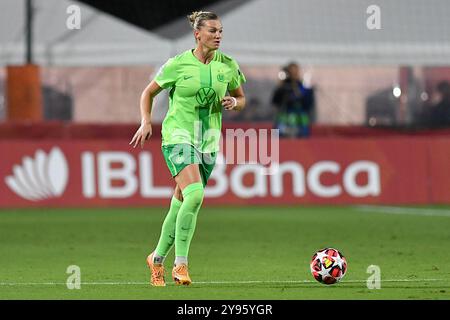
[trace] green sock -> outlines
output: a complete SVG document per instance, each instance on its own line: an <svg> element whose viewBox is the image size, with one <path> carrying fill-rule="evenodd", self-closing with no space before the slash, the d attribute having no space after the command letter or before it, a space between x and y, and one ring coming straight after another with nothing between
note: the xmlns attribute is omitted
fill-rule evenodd
<svg viewBox="0 0 450 320"><path fill-rule="evenodd" d="M175 231L176 227L177 215L183 203L183 202L179 200L173 196L171 202L169 211L167 214L162 226L162 229L158 244L155 251L156 255L163 257L166 257L172 247L174 243L175 237Z"/></svg>
<svg viewBox="0 0 450 320"><path fill-rule="evenodd" d="M204 188L202 182L193 183L185 187L186 188L182 191L183 197L183 203L179 211L176 222L175 245L175 255L178 257L187 257L190 245L195 229L197 216L202 204L204 195Z"/></svg>

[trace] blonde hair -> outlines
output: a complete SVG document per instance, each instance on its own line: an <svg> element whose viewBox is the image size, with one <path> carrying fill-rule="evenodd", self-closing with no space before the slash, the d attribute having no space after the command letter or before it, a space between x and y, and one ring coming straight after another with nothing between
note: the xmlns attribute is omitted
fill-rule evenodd
<svg viewBox="0 0 450 320"><path fill-rule="evenodd" d="M198 11L194 11L196 12L191 12L193 13L187 16L187 17L191 25L194 30L198 30L201 26L203 26L205 21L210 20L217 20L220 18L214 13L210 12Z"/></svg>

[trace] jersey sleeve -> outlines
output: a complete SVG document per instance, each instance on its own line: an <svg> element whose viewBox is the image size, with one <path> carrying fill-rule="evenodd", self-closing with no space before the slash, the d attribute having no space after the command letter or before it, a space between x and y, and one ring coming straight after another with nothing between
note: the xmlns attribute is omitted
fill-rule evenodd
<svg viewBox="0 0 450 320"><path fill-rule="evenodd" d="M166 89L174 86L176 82L177 78L176 63L174 59L170 58L159 70L154 80L161 88Z"/></svg>
<svg viewBox="0 0 450 320"><path fill-rule="evenodd" d="M228 85L228 90L234 90L238 88L243 84L241 83L245 83L246 81L245 75L241 71L237 62L233 60L232 64L231 65L232 72L232 76L231 80Z"/></svg>

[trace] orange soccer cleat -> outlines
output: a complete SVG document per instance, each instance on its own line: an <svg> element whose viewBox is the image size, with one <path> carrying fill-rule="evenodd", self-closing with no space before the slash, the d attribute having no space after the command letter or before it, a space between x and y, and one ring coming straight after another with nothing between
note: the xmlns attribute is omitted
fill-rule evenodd
<svg viewBox="0 0 450 320"><path fill-rule="evenodd" d="M159 264L153 263L153 259L154 253L153 251L147 258L147 264L151 271L151 277L150 284L153 286L165 286L164 272L164 268L163 264Z"/></svg>
<svg viewBox="0 0 450 320"><path fill-rule="evenodd" d="M173 270L172 271L172 275L173 279L177 285L190 285L192 282L189 275L188 270L188 268L186 264L179 264L178 266L174 266Z"/></svg>

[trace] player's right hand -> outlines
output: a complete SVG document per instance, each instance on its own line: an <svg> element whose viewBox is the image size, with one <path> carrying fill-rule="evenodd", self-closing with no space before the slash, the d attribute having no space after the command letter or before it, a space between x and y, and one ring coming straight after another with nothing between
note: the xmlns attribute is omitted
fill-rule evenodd
<svg viewBox="0 0 450 320"><path fill-rule="evenodd" d="M132 147L135 148L139 143L141 146L141 148L143 148L145 141L149 139L151 137L152 133L152 127L150 123L142 123L138 130L137 130L129 144L134 146Z"/></svg>

